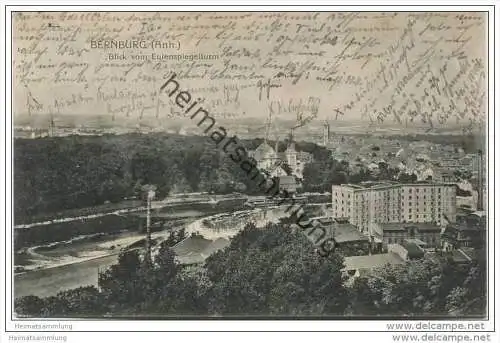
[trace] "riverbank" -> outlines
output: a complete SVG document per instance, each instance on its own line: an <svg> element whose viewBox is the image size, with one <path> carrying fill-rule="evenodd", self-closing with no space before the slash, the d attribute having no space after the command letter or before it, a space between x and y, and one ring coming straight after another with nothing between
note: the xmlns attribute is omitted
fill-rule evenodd
<svg viewBox="0 0 500 343"><path fill-rule="evenodd" d="M53 296L59 292L64 290L86 286L98 286L98 271L116 263L118 259L118 253L110 255L93 258L85 261L43 269L15 275L14 278L14 297L17 298L22 296L33 295L41 297Z"/></svg>
<svg viewBox="0 0 500 343"><path fill-rule="evenodd" d="M27 295L47 296L54 295L63 290L90 285L97 286L97 272L115 263L119 252L123 249L140 243L144 238L144 233L136 227L131 230L119 230L115 227L116 233L95 233L62 241L28 247L22 251L29 254L21 258L29 260L24 270L14 276L15 297ZM156 246L169 236L171 232L185 227L187 234L197 233L210 240L215 240L219 238L230 239L242 229L249 222L255 222L257 226L263 226L269 222L277 222L281 218L288 215L286 211L287 206L264 208L244 208L239 199L235 205L235 199L227 199L217 204L211 204L181 205L161 207L152 212L153 222L157 224L152 234L152 238ZM308 212L321 214L327 204L319 204L309 205ZM48 237L52 237L49 232L53 225L48 225L27 230L39 230L43 228ZM59 223L57 229L72 228L71 223ZM132 216L144 225L144 219L142 214ZM82 225L94 225L89 221L83 221ZM17 261L21 257L16 254ZM125 217L125 223L129 223Z"/></svg>

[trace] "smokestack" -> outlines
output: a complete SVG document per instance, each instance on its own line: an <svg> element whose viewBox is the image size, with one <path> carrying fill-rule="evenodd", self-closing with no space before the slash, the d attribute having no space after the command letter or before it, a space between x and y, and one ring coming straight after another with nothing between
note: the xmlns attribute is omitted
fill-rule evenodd
<svg viewBox="0 0 500 343"><path fill-rule="evenodd" d="M50 137L54 137L55 122L54 121L53 115L51 112L50 116L49 129L49 135Z"/></svg>
<svg viewBox="0 0 500 343"><path fill-rule="evenodd" d="M330 128L329 123L325 121L324 125L323 140L323 145L326 147L328 145L330 138Z"/></svg>
<svg viewBox="0 0 500 343"><path fill-rule="evenodd" d="M151 208L151 202L154 197L155 193L152 189L148 191L147 200L147 220L146 224L147 228L146 247L146 257L149 263L152 261L151 246L151 214L150 216Z"/></svg>
<svg viewBox="0 0 500 343"><path fill-rule="evenodd" d="M151 263L151 236L150 221L151 201L149 194L148 193L147 202L147 208L146 229L146 257L149 263L150 261Z"/></svg>
<svg viewBox="0 0 500 343"><path fill-rule="evenodd" d="M143 192L145 192L147 204L146 209L147 210L146 217L146 242L145 262L149 264L152 262L151 245L151 207L151 203L155 196L156 186L152 185L147 185L143 186Z"/></svg>
<svg viewBox="0 0 500 343"><path fill-rule="evenodd" d="M483 160L482 151L478 149L477 156L478 161L477 165L478 185L478 201L477 210L481 211L484 210L484 205L483 201L484 197L483 194L484 190L483 177Z"/></svg>

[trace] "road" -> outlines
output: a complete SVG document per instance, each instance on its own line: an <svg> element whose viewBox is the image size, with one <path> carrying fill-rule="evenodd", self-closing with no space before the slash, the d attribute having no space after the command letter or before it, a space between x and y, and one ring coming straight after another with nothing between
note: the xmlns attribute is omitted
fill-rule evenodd
<svg viewBox="0 0 500 343"><path fill-rule="evenodd" d="M15 275L14 282L15 286L14 291L15 298L28 295L33 295L43 297L56 295L58 292L87 285L92 285L97 286L97 280L98 268L102 269L117 262L118 254L115 254L78 263L40 270L27 272L22 274Z"/></svg>

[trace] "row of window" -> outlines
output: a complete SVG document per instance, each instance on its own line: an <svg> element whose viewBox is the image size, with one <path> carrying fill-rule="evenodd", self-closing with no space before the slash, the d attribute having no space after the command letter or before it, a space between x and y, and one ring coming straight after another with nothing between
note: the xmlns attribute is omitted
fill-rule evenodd
<svg viewBox="0 0 500 343"><path fill-rule="evenodd" d="M412 212L412 208L410 206L408 209L407 207L407 212L411 212L410 213ZM441 212L441 207L438 207L437 210L437 212ZM431 211L434 212L435 208L433 207L432 206ZM421 207L423 206L420 207L421 210L425 210L426 209ZM419 209L418 206L414 209L418 210Z"/></svg>
<svg viewBox="0 0 500 343"><path fill-rule="evenodd" d="M425 193L427 193L428 189L430 193L433 189L434 188L423 188L423 189L424 194ZM413 188L409 188L405 190L409 193L412 193ZM416 188L415 191L415 193L419 193L420 188ZM441 188L437 188L438 193L441 193Z"/></svg>
<svg viewBox="0 0 500 343"><path fill-rule="evenodd" d="M400 212L404 212L411 213L413 209L417 210L418 211L425 211L426 209L426 208L422 206L410 207L397 208L397 207L388 208L383 206L373 206L374 212L381 212L379 211L388 212L394 212L392 213ZM443 209L441 207L435 208L436 207L432 207L426 211L436 212L440 213ZM339 207L343 212L344 208L344 207L334 206L334 210L338 210ZM358 209L357 213L358 212L366 212L368 211L363 211L363 209ZM351 207L346 207L349 211Z"/></svg>
<svg viewBox="0 0 500 343"><path fill-rule="evenodd" d="M394 207L398 206L398 204L393 202L388 202L390 203L384 202L380 202L374 201L372 205L377 206L379 205L385 207L389 206L390 207ZM352 203L349 201L344 202L344 200L339 200L337 199L333 202L342 204L347 203L345 204L349 205ZM405 206L405 204L408 206L412 206L414 202L410 201L407 202L401 201L401 206ZM419 204L422 205L423 203L424 207L428 202L426 201L422 201L424 202L418 202L414 203L417 205ZM354 203L355 206L359 206L363 205L363 203L355 202ZM429 201L429 205L431 205L437 202L430 202ZM441 201L439 201L436 203L441 203ZM448 201L444 201L445 204Z"/></svg>
<svg viewBox="0 0 500 343"><path fill-rule="evenodd" d="M412 200L412 196L410 194L408 197L409 200ZM424 201L426 199L430 199L425 197L427 196L425 195L424 195L423 197ZM401 200L403 200L406 198L403 196L401 196ZM441 195L438 195L438 199L441 199ZM419 200L419 196L416 196L416 200Z"/></svg>
<svg viewBox="0 0 500 343"><path fill-rule="evenodd" d="M400 244L404 243L405 238L395 238L389 237L387 240L388 244ZM431 236L430 238L427 237L423 239L426 243L432 244L436 244L438 240L435 236ZM421 237L420 239L422 239Z"/></svg>
<svg viewBox="0 0 500 343"><path fill-rule="evenodd" d="M434 216L434 215L416 214L415 220L416 219L434 219L434 217L438 218L438 220L441 219L441 215ZM407 220L411 220L413 219L413 215L412 214L408 214L407 216Z"/></svg>
<svg viewBox="0 0 500 343"><path fill-rule="evenodd" d="M409 211L404 212L396 211L383 211L375 211L372 213L376 214L381 215L390 215L395 216L400 214L403 216L407 216L411 219L413 214L411 208L407 210ZM437 215L438 217L442 215L441 209L440 208L437 212L433 211L428 212L427 214L416 214L418 220L419 216L420 215L422 215L424 219L426 215L428 216L432 216ZM339 208L334 208L333 211L335 213L344 213L344 207ZM362 212L358 211L358 216L368 217L366 216L368 216L366 211ZM351 213L351 209L350 208L346 208L347 213Z"/></svg>
<svg viewBox="0 0 500 343"><path fill-rule="evenodd" d="M381 198L383 197L375 197L374 201L376 202L380 200L381 201L386 201L391 200L389 197ZM427 197L425 194L423 197L424 200L428 199L435 200L436 198L432 197ZM357 201L366 202L369 200L367 199L361 199L356 198ZM336 195L335 200L336 201L340 200L338 199L342 199L345 197L337 197ZM405 200L405 196L403 194L401 197L401 201L403 201ZM441 200L442 199L441 195L438 195L437 197L437 200ZM408 199L411 200L413 199L412 195L410 195L409 194ZM418 196L415 196L416 200L422 199ZM349 194L347 198L349 199L351 198ZM396 199L392 199L392 202L393 201L397 201Z"/></svg>

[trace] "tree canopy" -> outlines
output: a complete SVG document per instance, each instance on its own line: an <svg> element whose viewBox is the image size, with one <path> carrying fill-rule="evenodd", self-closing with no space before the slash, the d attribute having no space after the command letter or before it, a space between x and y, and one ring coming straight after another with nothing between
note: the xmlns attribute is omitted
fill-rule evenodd
<svg viewBox="0 0 500 343"><path fill-rule="evenodd" d="M152 265L146 264L137 250L125 252L120 255L118 263L100 275L99 290L94 287L83 287L62 292L54 296L42 299L34 296L21 297L15 300L15 310L18 315L46 317L86 317L107 315L116 316L132 315L149 316L159 315L164 316L195 315L212 316L358 316L416 316L441 315L483 315L485 310L486 280L485 262L481 260L471 265L458 265L439 256L409 261L403 265L388 265L358 278L351 284L347 282L347 275L343 273L344 259L339 253L335 252L325 257L319 255L303 233L284 221L279 224L269 224L261 229L250 223L233 238L229 246L210 256L202 266L179 266L171 247L175 240L167 240L162 243Z"/></svg>

